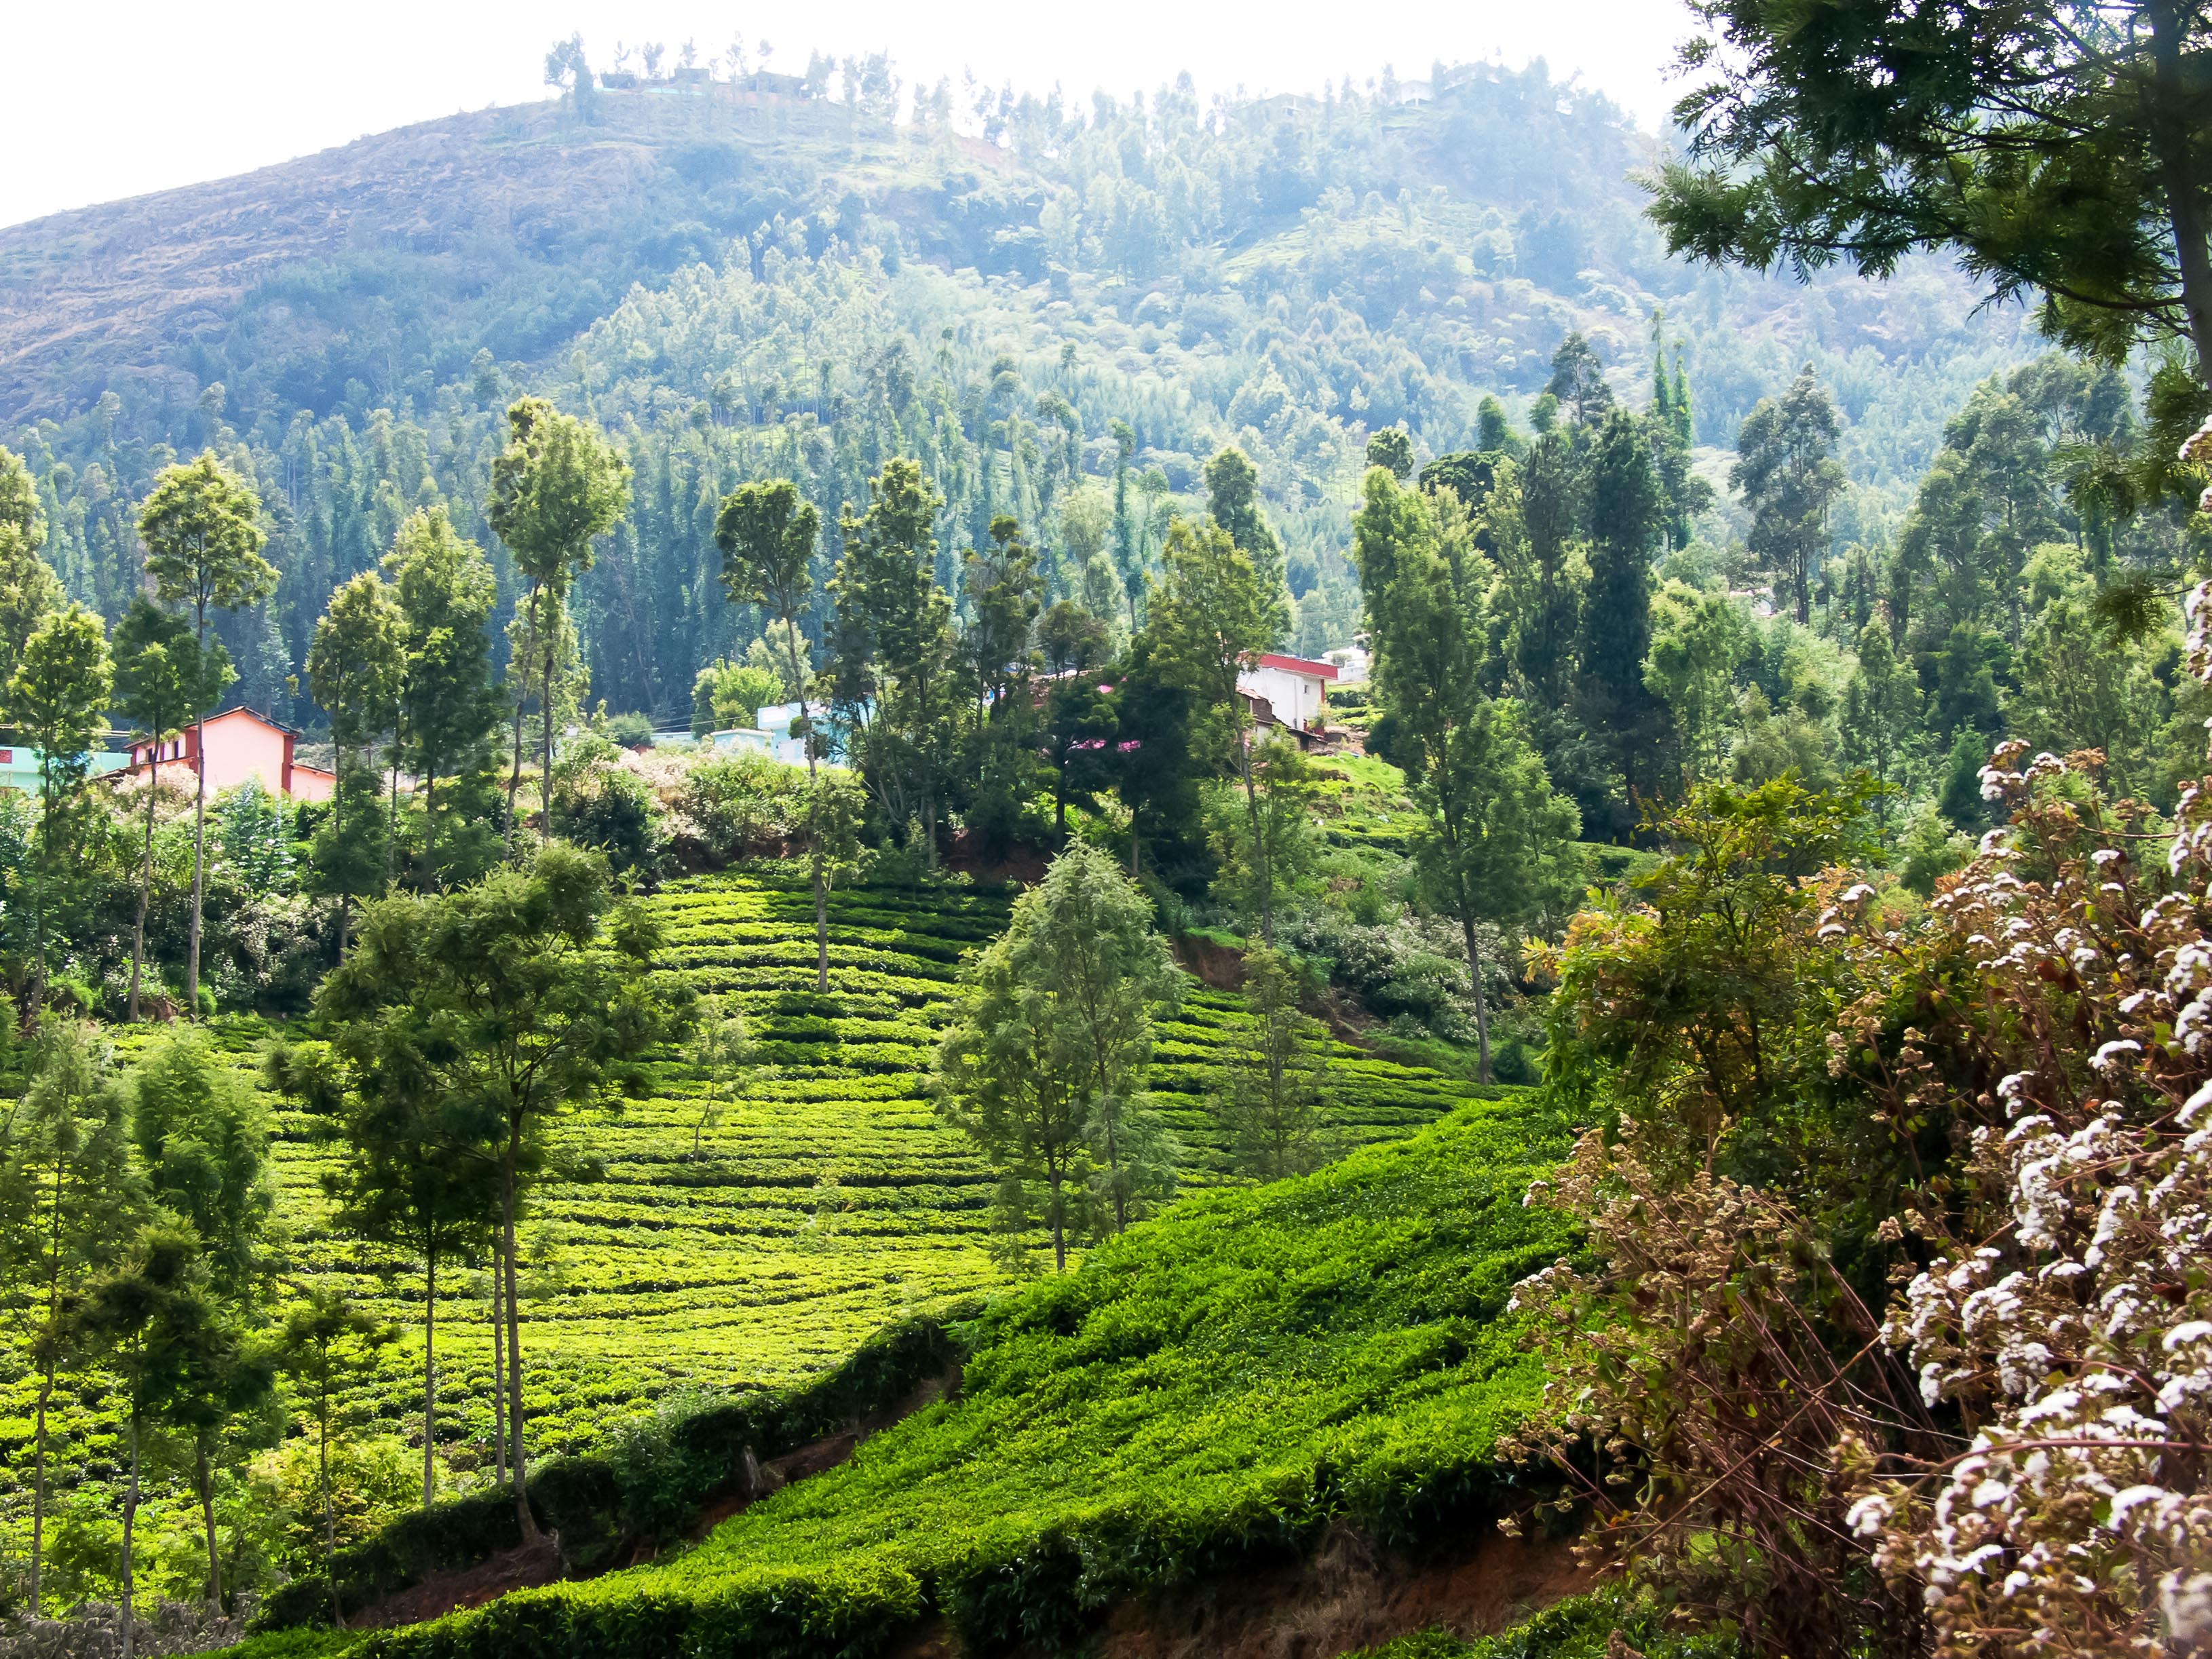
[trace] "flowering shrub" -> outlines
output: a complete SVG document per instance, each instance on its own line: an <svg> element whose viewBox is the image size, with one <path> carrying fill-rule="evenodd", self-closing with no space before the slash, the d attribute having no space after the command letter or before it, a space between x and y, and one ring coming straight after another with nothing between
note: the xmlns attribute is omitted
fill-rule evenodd
<svg viewBox="0 0 2212 1659"><path fill-rule="evenodd" d="M2212 1638L2212 1422L2205 1409L2212 1380L2212 803L2191 789L2168 836L2138 811L2108 811L2077 787L2094 757L2022 759L2008 744L1984 773L1985 792L2011 810L2014 825L1932 902L1930 925L1943 947L1970 957L1983 1004L1973 1018L1996 1083L1982 1097L1960 1174L1960 1205L1908 1210L1892 1226L1926 1255L1890 1314L1885 1336L1911 1363L1926 1404L1956 1413L1965 1445L1925 1470L1884 1479L1869 1446L1845 1445L1867 1477L1850 1520L1892 1581L1921 1586L1940 1655L2017 1645L2051 1653L2193 1653ZM1885 1077L1886 1097L1906 1110L1936 1083L1910 1046ZM2191 605L2201 670L2207 607L2201 588ZM1850 1032L1838 1032L1837 1068L1854 1065Z"/></svg>
<svg viewBox="0 0 2212 1659"><path fill-rule="evenodd" d="M1634 1105L1531 1200L1565 1205L1589 1226L1590 1260L1558 1265L1521 1285L1519 1298L1548 1313L1555 1358L1547 1427L1518 1448L1565 1469L1595 1520L1588 1543L1682 1609L1771 1651L2185 1655L2212 1648L2212 796L2189 789L2171 824L2098 788L2100 754L2033 757L2017 743L1996 750L1983 783L2006 821L1915 917L1840 870L1768 882L1780 927L1757 984L1698 986L1684 971L1719 957L1656 906L1580 920L1558 957L1569 1062L1585 1096ZM1752 1150L1793 1120L1863 1148L1878 1135L1887 1159L1765 1166ZM2212 680L2212 583L2191 596L2191 668ZM1812 1025L1824 1023L1822 1076L1803 1063Z"/></svg>

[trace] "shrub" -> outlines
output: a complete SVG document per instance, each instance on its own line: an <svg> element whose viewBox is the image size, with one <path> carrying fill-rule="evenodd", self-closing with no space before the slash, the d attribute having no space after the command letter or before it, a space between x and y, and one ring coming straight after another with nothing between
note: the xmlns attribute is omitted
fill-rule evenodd
<svg viewBox="0 0 2212 1659"><path fill-rule="evenodd" d="M743 753L700 763L691 768L678 794L675 831L693 838L712 866L720 866L746 857L779 854L800 830L805 817L805 771L758 754Z"/></svg>

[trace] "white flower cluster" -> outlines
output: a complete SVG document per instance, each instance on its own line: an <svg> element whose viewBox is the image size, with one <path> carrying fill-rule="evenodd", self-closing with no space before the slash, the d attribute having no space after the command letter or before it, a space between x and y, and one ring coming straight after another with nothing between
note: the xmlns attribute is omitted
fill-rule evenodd
<svg viewBox="0 0 2212 1659"><path fill-rule="evenodd" d="M1995 1121L1975 1131L1966 1175L2010 1222L1980 1238L1944 1237L1893 1311L1886 1334L1916 1370L1925 1401L1964 1418L1966 1447L1931 1480L1870 1482L1848 1516L1891 1576L1920 1584L1940 1653L2130 1651L2172 1656L2212 1650L2212 802L2185 799L2165 870L2138 871L2121 836L2084 823L2081 841L2104 841L2028 882L1985 860L1934 904L1995 1000L2016 1012L2018 1048L2039 1063L2004 1076L1995 1089ZM2003 753L1985 775L1999 796L2024 809L2039 781L2067 765L2044 756L2025 769ZM2212 586L2191 595L2191 660L2212 679Z"/></svg>

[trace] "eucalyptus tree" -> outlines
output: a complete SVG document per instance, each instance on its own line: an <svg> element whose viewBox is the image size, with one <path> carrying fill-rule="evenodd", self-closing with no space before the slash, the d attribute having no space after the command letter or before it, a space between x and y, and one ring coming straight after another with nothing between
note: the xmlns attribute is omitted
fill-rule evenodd
<svg viewBox="0 0 2212 1659"><path fill-rule="evenodd" d="M165 467L140 510L137 532L147 550L145 569L161 603L184 605L193 617L196 645L205 653L210 609L237 610L261 600L276 589L279 574L260 554L265 538L258 522L261 503L251 487L207 451L192 462ZM204 762L197 766L192 897L187 951L185 1001L191 1015L197 1018L204 888L206 769ZM193 712L196 718L207 713L211 702Z"/></svg>
<svg viewBox="0 0 2212 1659"><path fill-rule="evenodd" d="M213 705L234 676L227 651L219 641L203 650L185 619L163 611L142 593L135 598L114 633L114 710L137 731L157 756L162 746L179 735L197 714ZM159 768L158 761L146 770L144 825L127 1018L134 1023L139 1018L145 954L145 925L150 901Z"/></svg>
<svg viewBox="0 0 2212 1659"><path fill-rule="evenodd" d="M415 775L423 800L423 885L474 874L485 854L474 854L459 843L467 823L448 809L447 866L441 866L440 782L449 781L449 799L463 805L489 790L490 741L500 718L500 696L491 680L489 624L497 602L496 580L482 548L455 532L442 506L419 510L403 524L382 566L403 623L398 710L399 750Z"/></svg>
<svg viewBox="0 0 2212 1659"><path fill-rule="evenodd" d="M76 1309L89 1279L115 1261L143 1207L143 1186L131 1161L126 1095L113 1075L104 1040L90 1024L50 1018L40 1030L31 1088L9 1113L0 1137L0 1265L23 1291L20 1311L38 1387L33 1414L33 1498L28 1595L33 1615L40 1611L49 1468L50 1413L58 1373L82 1356L86 1345Z"/></svg>
<svg viewBox="0 0 2212 1659"><path fill-rule="evenodd" d="M627 462L594 425L562 413L541 398L520 399L507 410L508 443L493 462L486 517L528 580L527 632L535 660L521 665L523 674L536 673L544 729L540 762L543 809L550 820L552 792L553 682L568 586L593 562L592 540L613 529L629 506L630 471ZM514 762L507 792L507 842L512 849L522 757L523 693L519 685L514 697Z"/></svg>
<svg viewBox="0 0 2212 1659"><path fill-rule="evenodd" d="M525 1186L542 1173L544 1138L563 1110L617 1093L641 1093L650 1084L644 1060L654 1048L689 1030L692 999L663 991L647 972L659 938L656 923L635 902L615 900L604 859L556 841L540 848L527 866L496 871L472 887L432 897L395 896L365 907L354 952L317 989L314 1010L340 1053L373 1053L375 1067L477 1125L495 1161L500 1273L518 1528L527 1540L539 1536L529 1504L515 1226Z"/></svg>
<svg viewBox="0 0 2212 1659"><path fill-rule="evenodd" d="M823 743L813 731L806 698L810 677L802 658L800 620L811 607L814 589L811 560L820 532L820 514L788 479L746 483L724 499L716 520L715 538L722 556L722 583L732 602L757 605L780 624L788 661L787 684L799 705L791 732L804 744L811 790L818 787ZM821 840L810 825L809 858L815 913L817 991L828 991L827 886Z"/></svg>
<svg viewBox="0 0 2212 1659"><path fill-rule="evenodd" d="M389 866L391 826L387 824L380 858L374 848L373 804L377 791L372 769L354 760L393 728L398 718L404 618L380 574L372 570L356 575L334 591L312 637L306 664L308 683L317 703L330 715L337 773L324 880L341 898L340 949L343 950L356 900L372 890L377 866ZM346 815L349 795L356 810L354 837L348 840ZM365 823L358 809L371 809Z"/></svg>

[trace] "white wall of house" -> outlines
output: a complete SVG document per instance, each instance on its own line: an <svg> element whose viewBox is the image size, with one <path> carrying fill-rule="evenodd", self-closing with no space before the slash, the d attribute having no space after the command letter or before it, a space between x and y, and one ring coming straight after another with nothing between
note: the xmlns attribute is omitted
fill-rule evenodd
<svg viewBox="0 0 2212 1659"><path fill-rule="evenodd" d="M1323 702L1324 681L1319 677L1303 674L1262 662L1240 673L1237 684L1242 691L1267 699L1278 720L1304 730L1317 725Z"/></svg>

